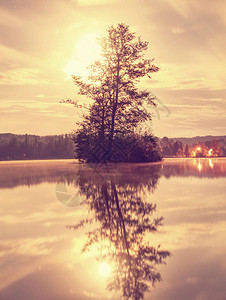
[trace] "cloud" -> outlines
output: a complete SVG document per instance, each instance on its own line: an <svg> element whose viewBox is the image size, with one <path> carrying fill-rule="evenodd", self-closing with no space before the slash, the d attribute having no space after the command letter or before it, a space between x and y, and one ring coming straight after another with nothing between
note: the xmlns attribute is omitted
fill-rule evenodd
<svg viewBox="0 0 226 300"><path fill-rule="evenodd" d="M3 45L0 45L0 63L1 61L0 67L0 71L3 72L4 72L8 70L13 70L14 68L27 67L29 64L28 58L30 58L27 55L19 51Z"/></svg>
<svg viewBox="0 0 226 300"><path fill-rule="evenodd" d="M0 12L0 24L9 25L9 23L11 27L20 26L22 23L22 21L16 16L12 14L10 14L10 12L4 9L1 9Z"/></svg>
<svg viewBox="0 0 226 300"><path fill-rule="evenodd" d="M160 64L160 71L154 74L153 77L154 81L150 80L146 80L144 84L147 86L151 86L156 89L157 88L171 89L178 90L186 90L194 89L198 90L203 89L219 90L225 88L224 77L226 75L226 71L222 67L218 68L218 65L208 65L212 72L206 72L206 65L202 64Z"/></svg>
<svg viewBox="0 0 226 300"><path fill-rule="evenodd" d="M41 255L47 255L51 253L53 245L66 237L64 236L52 236L50 237L43 237L29 238L9 240L2 240L1 243L0 256L11 255L11 254L16 255L36 256Z"/></svg>
<svg viewBox="0 0 226 300"><path fill-rule="evenodd" d="M105 5L116 2L119 0L78 0L76 1L79 6L92 6Z"/></svg>
<svg viewBox="0 0 226 300"><path fill-rule="evenodd" d="M45 79L40 78L41 72L41 70L37 69L21 68L17 68L19 69L10 70L3 72L0 73L0 80L1 84L6 85L10 85L14 84L18 85L41 84L49 84L49 81Z"/></svg>

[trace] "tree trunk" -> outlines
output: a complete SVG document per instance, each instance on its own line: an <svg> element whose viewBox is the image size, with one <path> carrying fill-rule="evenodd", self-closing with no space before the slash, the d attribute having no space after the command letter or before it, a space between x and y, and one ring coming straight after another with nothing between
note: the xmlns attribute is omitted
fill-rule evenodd
<svg viewBox="0 0 226 300"><path fill-rule="evenodd" d="M113 144L114 137L115 125L115 117L117 110L118 103L119 87L119 76L120 66L119 62L120 62L119 56L118 54L117 71L116 79L116 83L115 100L113 96L113 99L112 110L111 127L109 139L109 145L108 149L109 153L111 153Z"/></svg>

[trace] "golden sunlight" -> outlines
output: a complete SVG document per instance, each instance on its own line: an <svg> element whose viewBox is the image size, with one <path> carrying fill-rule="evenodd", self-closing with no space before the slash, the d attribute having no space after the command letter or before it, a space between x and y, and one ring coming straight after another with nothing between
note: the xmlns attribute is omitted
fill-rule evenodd
<svg viewBox="0 0 226 300"><path fill-rule="evenodd" d="M213 168L213 164L211 159L209 159L209 165L212 169Z"/></svg>
<svg viewBox="0 0 226 300"><path fill-rule="evenodd" d="M208 156L211 156L212 154L213 149L210 149L208 152Z"/></svg>
<svg viewBox="0 0 226 300"><path fill-rule="evenodd" d="M202 169L202 165L200 161L200 159L198 163L198 169L200 173Z"/></svg>
<svg viewBox="0 0 226 300"><path fill-rule="evenodd" d="M106 277L109 276L109 275L111 271L111 269L109 265L105 262L104 262L100 264L99 267L99 272L102 277Z"/></svg>
<svg viewBox="0 0 226 300"><path fill-rule="evenodd" d="M63 71L67 74L68 78L69 79L71 75L76 75L84 77L88 77L89 76L89 72L87 69L88 66L93 63L97 60L101 58L100 57L101 52L100 47L97 41L98 35L93 33L90 33L85 35L80 39L75 48L75 54L68 60L66 65L63 69Z"/></svg>

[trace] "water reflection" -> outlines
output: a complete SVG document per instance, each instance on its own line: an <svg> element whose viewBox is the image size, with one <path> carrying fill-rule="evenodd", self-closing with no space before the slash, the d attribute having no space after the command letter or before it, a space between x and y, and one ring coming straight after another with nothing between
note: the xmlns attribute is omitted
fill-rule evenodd
<svg viewBox="0 0 226 300"><path fill-rule="evenodd" d="M207 178L222 177L226 177L226 165L225 160L220 158L216 159L206 158L198 158L200 159L194 158L196 159L168 159L164 165L162 175L168 178L172 176L187 177L199 177L204 178L209 177Z"/></svg>
<svg viewBox="0 0 226 300"><path fill-rule="evenodd" d="M0 299L31 299L36 300L51 299L58 300L119 299L118 295L106 291L104 282L109 280L112 288L118 288L125 297L140 297L143 293L146 300L204 299L208 300L217 299L225 299L226 262L225 258L226 212L225 193L226 159L213 158L209 159L169 159L159 164L125 164L117 165L114 170L96 170L84 165L75 164L71 161L0 163L0 224L1 228L0 267ZM153 278L144 281L146 270L142 267L153 264L158 268L150 271L158 277L159 272L164 279L150 294L144 292L152 284ZM159 251L158 244L171 251L172 257L166 259L167 266L155 265L155 260L149 261L151 256L158 261L157 252L145 253L146 249ZM156 234L151 228L155 219L159 219L164 215L164 227ZM83 227L76 230L65 229L66 224L76 225L79 220L84 221ZM77 196L69 198L70 208L67 197L62 197L62 187L70 187L68 194ZM87 205L72 203L77 197ZM81 254L82 246L86 246L86 253ZM86 219L87 207L91 212ZM84 231L90 231L90 236L86 236ZM99 256L100 262L95 261L95 256ZM157 203L158 213L153 203ZM145 247L149 239L150 245ZM122 262L122 270L118 268Z"/></svg>
<svg viewBox="0 0 226 300"><path fill-rule="evenodd" d="M28 186L40 184L44 182L64 182L68 181L70 183L77 175L78 170L83 168L89 170L89 167L77 164L74 160L58 160L54 161L44 161L8 162L0 162L0 188L13 188L21 185ZM166 159L162 162L155 165L161 165L161 170L159 170L159 176L163 176L168 178L172 176L176 176L185 177L189 176L198 177L226 177L226 164L224 159L216 158L211 159L206 158L194 159ZM155 164L135 164L130 166L132 173L136 169L141 168L152 169ZM129 166L130 165L123 164L114 167L120 171Z"/></svg>
<svg viewBox="0 0 226 300"><path fill-rule="evenodd" d="M76 167L77 165L74 160L48 160L44 161L38 160L36 161L32 161L0 162L0 188L14 188L18 186L29 186L36 185L40 184L44 182L52 183L57 182L66 182L67 178L72 179L76 174Z"/></svg>
<svg viewBox="0 0 226 300"><path fill-rule="evenodd" d="M85 203L91 213L88 217L83 219L76 225L67 227L77 229L87 224L94 224L94 226L87 234L87 239L83 248L83 252L98 248L98 252L97 257L104 262L103 275L109 270L109 265L113 265L113 270L107 285L107 290L115 290L120 292L124 299L143 299L144 295L149 289L150 286L161 280L161 275L157 269L157 265L164 263L166 258L170 255L168 251L164 250L150 242L146 234L155 233L162 224L163 217L155 216L156 210L156 204L151 203L150 193L154 191L156 187L160 173L161 165L155 165L151 169L146 167L140 168L132 168L133 172L133 176L128 176L130 173L129 167L118 172L109 173L90 169L90 172L79 171L78 176L79 180L76 181L81 195L85 196Z"/></svg>

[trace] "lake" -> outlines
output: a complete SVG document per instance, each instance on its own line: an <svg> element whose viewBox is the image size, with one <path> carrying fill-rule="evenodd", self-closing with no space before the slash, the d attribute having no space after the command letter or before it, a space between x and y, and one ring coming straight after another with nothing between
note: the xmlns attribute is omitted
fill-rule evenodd
<svg viewBox="0 0 226 300"><path fill-rule="evenodd" d="M226 158L198 159L165 159L164 162L150 164L86 165L79 164L72 160L30 161L0 162L0 288L0 300L29 299L35 300L110 299L136 299L173 300L177 299L190 300L226 300L226 294L226 177Z"/></svg>

